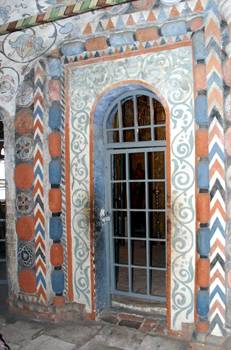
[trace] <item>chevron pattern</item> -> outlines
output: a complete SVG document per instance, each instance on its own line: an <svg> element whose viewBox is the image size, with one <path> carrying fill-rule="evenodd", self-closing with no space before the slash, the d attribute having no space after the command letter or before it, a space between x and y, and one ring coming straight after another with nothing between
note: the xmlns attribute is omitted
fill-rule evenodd
<svg viewBox="0 0 231 350"><path fill-rule="evenodd" d="M36 264L36 284L38 299L41 304L45 304L47 299L46 294L46 264L45 225L44 200L44 186L43 181L44 173L43 169L44 165L43 154L43 135L44 99L43 93L44 89L44 70L40 62L37 62L35 68L34 112L34 183L34 190L33 194L34 198L34 211L35 233L35 242Z"/></svg>
<svg viewBox="0 0 231 350"><path fill-rule="evenodd" d="M225 207L225 168L223 112L223 87L221 59L221 48L220 25L215 2L212 0L209 4L209 10L205 30L205 36L207 52L207 70L208 102L209 128L209 160L210 182L210 227L211 233L210 244L211 248L210 253L210 309L209 314L210 326L211 335L220 336L224 335L225 321L225 312L226 308L225 301L226 297L225 284L225 218L226 214Z"/></svg>

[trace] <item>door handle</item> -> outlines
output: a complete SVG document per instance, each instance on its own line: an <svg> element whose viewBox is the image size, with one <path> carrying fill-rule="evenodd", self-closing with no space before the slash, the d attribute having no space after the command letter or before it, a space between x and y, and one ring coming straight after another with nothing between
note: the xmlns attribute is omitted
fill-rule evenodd
<svg viewBox="0 0 231 350"><path fill-rule="evenodd" d="M103 208L100 210L100 219L102 223L110 222L111 220L111 214Z"/></svg>

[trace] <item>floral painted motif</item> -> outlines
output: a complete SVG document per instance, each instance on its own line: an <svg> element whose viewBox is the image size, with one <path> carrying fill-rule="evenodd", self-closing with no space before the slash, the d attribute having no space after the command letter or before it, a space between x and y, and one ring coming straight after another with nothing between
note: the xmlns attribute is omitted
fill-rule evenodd
<svg viewBox="0 0 231 350"><path fill-rule="evenodd" d="M6 57L12 61L21 63L26 62L30 62L37 58L46 53L49 49L55 42L57 36L55 24L50 25L44 25L40 27L35 30L32 28L25 30L22 32L15 32L6 36L3 45L3 53Z"/></svg>
<svg viewBox="0 0 231 350"><path fill-rule="evenodd" d="M4 68L0 69L0 101L7 102L11 101L11 100L16 93L17 92L18 84L18 74L14 69L8 68Z"/></svg>

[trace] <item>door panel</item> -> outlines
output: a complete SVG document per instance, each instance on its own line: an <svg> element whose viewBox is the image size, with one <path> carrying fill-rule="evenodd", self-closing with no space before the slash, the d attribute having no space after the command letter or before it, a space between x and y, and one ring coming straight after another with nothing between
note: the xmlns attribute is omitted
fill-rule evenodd
<svg viewBox="0 0 231 350"><path fill-rule="evenodd" d="M166 231L167 227L166 220L167 204L165 158L165 147L151 148L112 150L108 150L108 169L111 169L108 181L108 209L111 214L111 220L109 224L110 245L111 285L111 293L129 296L140 297L144 299L163 299L165 295L166 251Z"/></svg>

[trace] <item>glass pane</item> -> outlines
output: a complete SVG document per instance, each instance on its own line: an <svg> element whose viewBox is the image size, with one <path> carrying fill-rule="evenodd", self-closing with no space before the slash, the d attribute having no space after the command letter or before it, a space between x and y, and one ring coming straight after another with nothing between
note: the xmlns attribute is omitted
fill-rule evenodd
<svg viewBox="0 0 231 350"><path fill-rule="evenodd" d="M138 120L138 125L140 126L149 125L151 124L150 119L150 109L149 96L142 95L137 97L137 102Z"/></svg>
<svg viewBox="0 0 231 350"><path fill-rule="evenodd" d="M127 235L127 212L124 212L116 211L114 212L113 213L113 228L114 236L121 237L126 237Z"/></svg>
<svg viewBox="0 0 231 350"><path fill-rule="evenodd" d="M159 101L153 99L154 115L154 124L165 124L166 116L165 117L165 112L163 107Z"/></svg>
<svg viewBox="0 0 231 350"><path fill-rule="evenodd" d="M123 133L123 142L134 142L135 140L135 133L134 129L130 129L128 130L124 130Z"/></svg>
<svg viewBox="0 0 231 350"><path fill-rule="evenodd" d="M138 293L145 294L147 293L147 278L146 269L137 269L133 268L132 271L132 289L134 293Z"/></svg>
<svg viewBox="0 0 231 350"><path fill-rule="evenodd" d="M150 238L161 239L165 239L166 237L166 229L165 212L150 212L149 215L149 222Z"/></svg>
<svg viewBox="0 0 231 350"><path fill-rule="evenodd" d="M126 178L126 158L125 154L115 154L113 155L112 156L113 161L112 170L113 171L112 178L114 180L125 180Z"/></svg>
<svg viewBox="0 0 231 350"><path fill-rule="evenodd" d="M131 247L132 261L132 265L142 266L146 266L146 240L131 240Z"/></svg>
<svg viewBox="0 0 231 350"><path fill-rule="evenodd" d="M139 141L150 141L151 139L151 128L146 128L142 129L139 129Z"/></svg>
<svg viewBox="0 0 231 350"><path fill-rule="evenodd" d="M165 209L165 183L163 182L152 182L148 184L149 186L149 208L152 209Z"/></svg>
<svg viewBox="0 0 231 350"><path fill-rule="evenodd" d="M6 245L4 241L0 241L0 259L6 259ZM1 261L0 263L1 265Z"/></svg>
<svg viewBox="0 0 231 350"><path fill-rule="evenodd" d="M115 267L115 285L117 290L124 291L128 291L129 287L128 286L128 268L126 267Z"/></svg>
<svg viewBox="0 0 231 350"><path fill-rule="evenodd" d="M151 267L160 268L165 268L166 266L166 247L165 242L151 242L150 240L149 244L150 264Z"/></svg>
<svg viewBox="0 0 231 350"><path fill-rule="evenodd" d="M164 152L149 152L148 155L148 178L151 179L164 179L165 177L165 161Z"/></svg>
<svg viewBox="0 0 231 350"><path fill-rule="evenodd" d="M113 208L127 209L126 189L126 183L116 183L112 184L113 189L112 192L113 200L112 202Z"/></svg>
<svg viewBox="0 0 231 350"><path fill-rule="evenodd" d="M5 221L0 221L0 239L5 239L5 229L6 229L5 225Z"/></svg>
<svg viewBox="0 0 231 350"><path fill-rule="evenodd" d="M129 165L130 179L145 179L145 166L144 153L132 153L134 154L129 154Z"/></svg>
<svg viewBox="0 0 231 350"><path fill-rule="evenodd" d="M143 182L133 182L131 183L130 184L130 208L133 209L145 209L145 183Z"/></svg>
<svg viewBox="0 0 231 350"><path fill-rule="evenodd" d="M106 127L108 129L119 128L118 111L118 106L117 104L111 113L107 120Z"/></svg>
<svg viewBox="0 0 231 350"><path fill-rule="evenodd" d="M6 264L5 262L1 262L0 265L0 280L5 280L7 277Z"/></svg>
<svg viewBox="0 0 231 350"><path fill-rule="evenodd" d="M5 154L4 147L4 141L0 141L0 159L4 159Z"/></svg>
<svg viewBox="0 0 231 350"><path fill-rule="evenodd" d="M118 264L128 264L128 245L127 240L123 239L114 239L114 249L115 263Z"/></svg>
<svg viewBox="0 0 231 350"><path fill-rule="evenodd" d="M154 128L154 139L158 141L165 140L166 138L166 132L165 127L156 127L158 128Z"/></svg>
<svg viewBox="0 0 231 350"><path fill-rule="evenodd" d="M150 292L151 295L159 296L163 296L164 297L166 293L166 272L164 271L152 270L152 271L150 270Z"/></svg>
<svg viewBox="0 0 231 350"><path fill-rule="evenodd" d="M6 209L5 202L0 202L0 219L4 219L6 214Z"/></svg>
<svg viewBox="0 0 231 350"><path fill-rule="evenodd" d="M145 238L146 236L146 212L130 212L131 228L131 236L134 237Z"/></svg>
<svg viewBox="0 0 231 350"><path fill-rule="evenodd" d="M131 98L127 100L122 102L122 118L123 126L121 127L130 127L134 126L134 112L133 99L131 96Z"/></svg>
<svg viewBox="0 0 231 350"><path fill-rule="evenodd" d="M115 132L109 131L107 133L107 142L110 143L114 143L119 142L119 131L113 131Z"/></svg>

